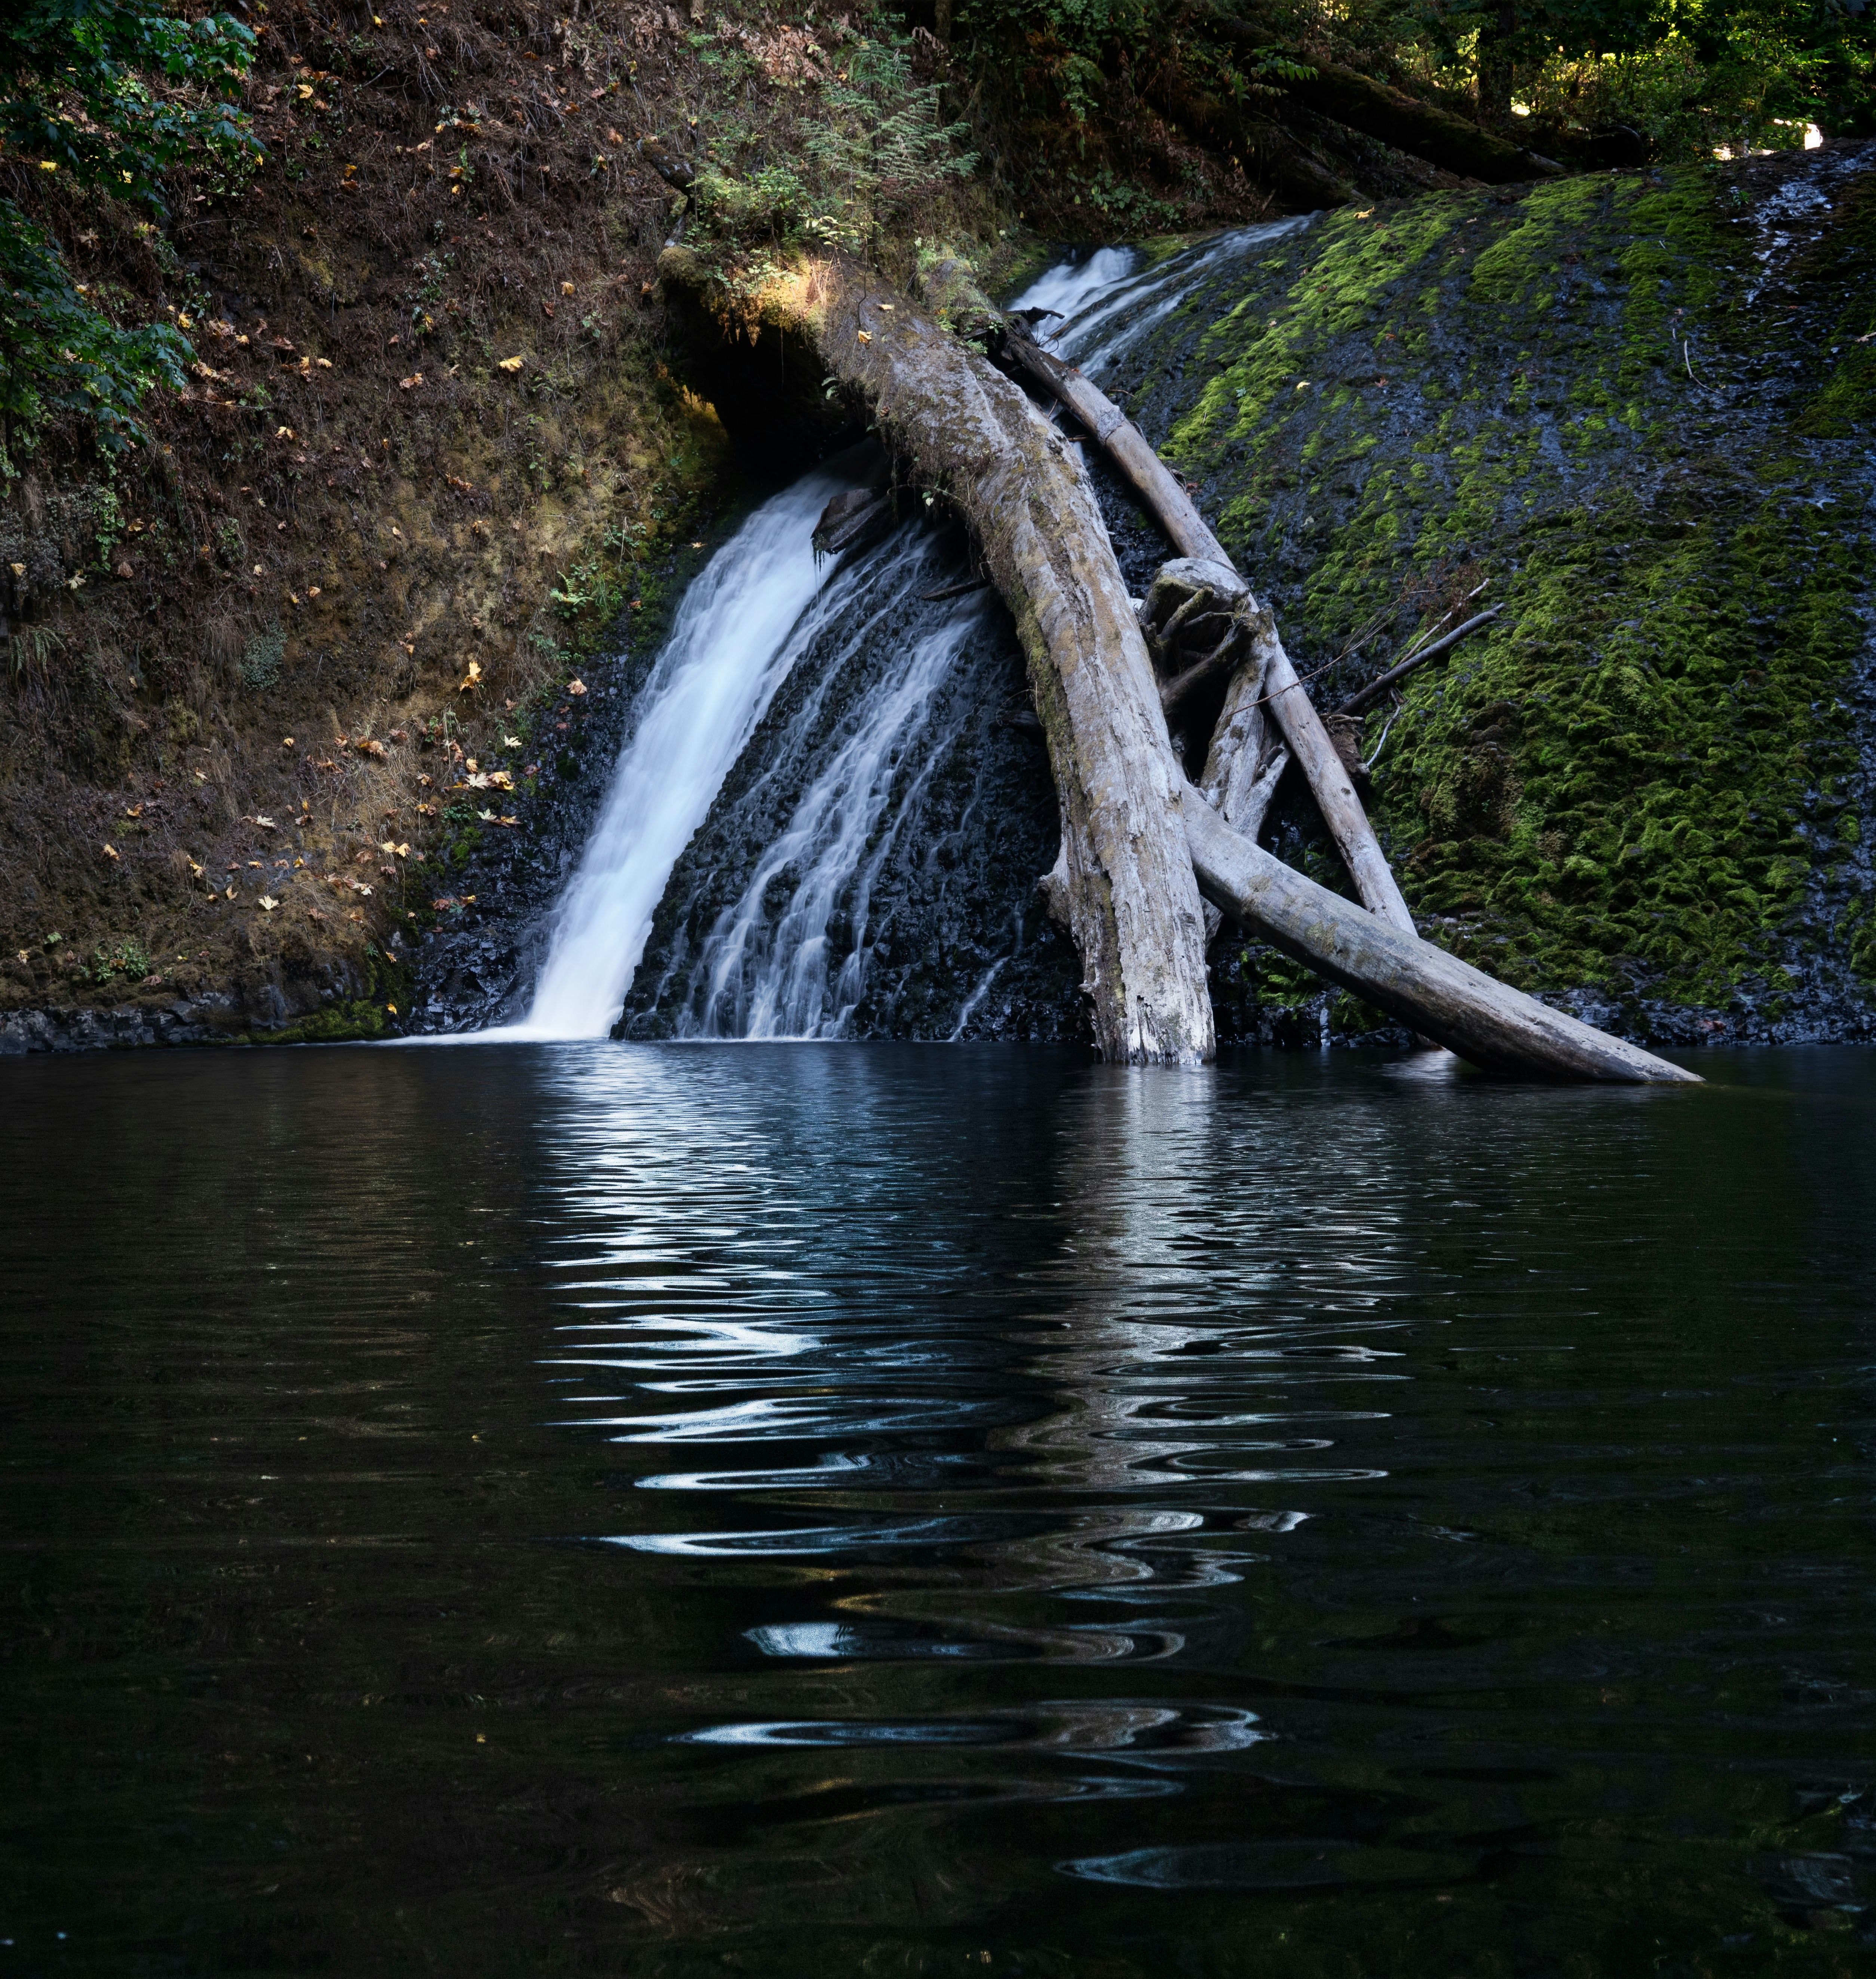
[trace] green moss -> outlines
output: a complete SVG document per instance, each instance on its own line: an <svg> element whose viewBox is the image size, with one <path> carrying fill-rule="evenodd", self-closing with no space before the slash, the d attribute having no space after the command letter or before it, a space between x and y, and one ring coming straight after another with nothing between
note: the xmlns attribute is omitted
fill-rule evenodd
<svg viewBox="0 0 1876 1979"><path fill-rule="evenodd" d="M1793 943L1823 914L1866 975L1876 968L1873 917L1843 918L1863 880L1849 781L1859 761L1847 683L1868 638L1870 459L1864 446L1875 370L1876 232L1876 190L1858 184L1821 239L1779 267L1780 307L1752 307L1762 231L1723 180L1692 170L1556 181L1516 197L1454 194L1326 220L1245 271L1188 364L1208 382L1163 406L1170 452L1202 484L1227 546L1272 595L1300 668L1318 669L1414 586L1445 602L1483 580L1503 615L1490 634L1413 681L1385 750L1375 808L1416 913L1437 937L1526 986L1634 985L1691 1006L1723 1003L1742 981L1788 986ZM1314 994L1281 968L1264 968L1267 1008ZM1410 608L1380 650L1411 629ZM1371 751L1387 711L1370 716Z"/></svg>
<svg viewBox="0 0 1876 1979"><path fill-rule="evenodd" d="M333 1006L296 1024L277 1031L246 1035L240 1042L273 1045L333 1043L368 1041L392 1035L395 1022L384 1003L360 999Z"/></svg>

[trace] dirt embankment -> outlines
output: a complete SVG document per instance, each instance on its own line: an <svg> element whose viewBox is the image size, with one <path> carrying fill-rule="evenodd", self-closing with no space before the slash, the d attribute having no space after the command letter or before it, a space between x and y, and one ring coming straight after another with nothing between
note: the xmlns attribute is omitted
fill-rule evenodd
<svg viewBox="0 0 1876 1979"><path fill-rule="evenodd" d="M188 390L152 407L151 443L114 468L71 434L51 436L0 506L10 669L0 688L0 1030L15 1047L53 1038L216 1034L313 1021L319 1035L376 1029L399 999L399 954L452 895L449 873L482 832L522 830L539 767L578 731L579 698L561 691L607 624L655 609L659 576L722 467L721 429L662 366L652 268L673 200L635 150L640 133L687 124L701 88L686 22L666 8L629 7L563 20L542 9L384 5L383 12L280 5L266 10L249 103L268 157L245 190L185 184L167 233L103 206L56 214L83 279L118 311L162 313L186 330L197 353Z"/></svg>

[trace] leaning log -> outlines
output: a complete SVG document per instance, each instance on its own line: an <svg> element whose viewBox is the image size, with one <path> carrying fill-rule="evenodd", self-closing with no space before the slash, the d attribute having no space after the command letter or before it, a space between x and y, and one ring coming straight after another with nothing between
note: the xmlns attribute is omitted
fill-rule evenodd
<svg viewBox="0 0 1876 1979"><path fill-rule="evenodd" d="M1563 1079L1624 1082L1698 1082L1697 1076L1544 1005L1414 936L1407 935L1288 867L1231 829L1189 784L1185 814L1187 840L1202 891L1226 913L1301 963L1477 1066L1490 1070Z"/></svg>
<svg viewBox="0 0 1876 1979"><path fill-rule="evenodd" d="M1041 349L1021 323L1012 320L1005 346L1021 367L1062 401L1104 448L1145 500L1183 559L1208 568L1195 579L1238 601L1238 608L1258 616L1254 648L1264 682L1264 698L1312 793L1364 907L1411 935L1413 920L1365 813L1345 764L1305 691L1268 615L1261 608L1185 490L1132 422L1076 368Z"/></svg>
<svg viewBox="0 0 1876 1979"><path fill-rule="evenodd" d="M1460 626L1418 648L1344 701L1337 713L1351 716L1361 713L1422 665L1447 653L1467 637L1496 618L1502 607L1493 606L1465 621Z"/></svg>
<svg viewBox="0 0 1876 1979"><path fill-rule="evenodd" d="M739 299L733 321L710 308L708 272L688 248L672 247L658 263L667 290L696 300L709 320L702 333L750 343L773 335L808 343L823 368L859 400L900 459L902 482L949 497L977 539L979 561L1013 611L1049 750L1062 820L1064 906L1082 961L1098 1048L1109 1060L1192 1062L1211 1056L1215 1038L1205 968L1203 915L1181 822L1181 804L1152 668L1089 482L1079 458L1014 382L874 274L837 257L807 259Z"/></svg>

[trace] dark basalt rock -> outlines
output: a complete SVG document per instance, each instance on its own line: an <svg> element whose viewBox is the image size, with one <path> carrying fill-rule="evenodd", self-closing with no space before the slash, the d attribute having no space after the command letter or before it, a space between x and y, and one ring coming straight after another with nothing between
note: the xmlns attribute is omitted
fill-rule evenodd
<svg viewBox="0 0 1876 1979"><path fill-rule="evenodd" d="M963 572L954 555L907 583L857 658L833 635L820 639L796 665L671 877L616 1035L636 1038L695 1035L707 1029L708 990L699 976L713 925L743 897L808 791L853 731L867 696L897 678L912 649L950 615L964 614L970 626L963 645L892 760L891 794L858 873L840 896L826 929L830 980L857 947L866 950L863 990L837 1034L853 1038L1042 1039L1085 1035L1072 946L1042 915L1035 882L1054 860L1059 839L1058 807L1014 630L993 593L979 592L968 604L926 598ZM785 868L762 894L753 947L766 948L802 877Z"/></svg>

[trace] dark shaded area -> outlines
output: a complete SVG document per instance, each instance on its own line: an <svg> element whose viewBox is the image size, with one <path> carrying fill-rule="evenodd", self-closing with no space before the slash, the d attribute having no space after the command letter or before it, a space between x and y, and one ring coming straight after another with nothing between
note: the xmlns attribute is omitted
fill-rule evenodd
<svg viewBox="0 0 1876 1979"><path fill-rule="evenodd" d="M595 1044L38 1059L0 1067L0 1157L13 1182L0 1245L6 1628L0 1795L0 1974L773 1974L786 1979L1006 1970L1151 1979L1170 1971L1331 1979L1761 1972L1848 1979L1869 1963L1876 1845L1866 1755L1876 1083L1863 1052L1705 1054L1699 1089L1559 1091L1422 1076L1414 1060L1245 1055L1180 1076L1096 1066L1069 1050L634 1047Z"/></svg>
<svg viewBox="0 0 1876 1979"><path fill-rule="evenodd" d="M969 578L959 542L935 537L924 575L899 581L862 653L848 658L834 633L821 637L797 665L672 874L630 993L619 1035L644 1038L687 1034L713 1026L710 986L700 972L711 928L741 899L757 867L866 713L866 699L894 681L915 645L962 614L972 626L961 651L893 757L888 807L826 924L831 975L857 950L865 950L863 990L840 1033L850 1037L947 1039L955 1034L1016 1041L1086 1037L1073 945L1044 916L1035 883L1054 861L1059 840L1058 807L1045 747L1029 701L1026 665L1006 609L987 590L965 603L927 597ZM755 948L771 943L802 876L786 869L761 900ZM851 607L856 615L881 610L882 599L865 592ZM863 869L866 904L855 911Z"/></svg>

